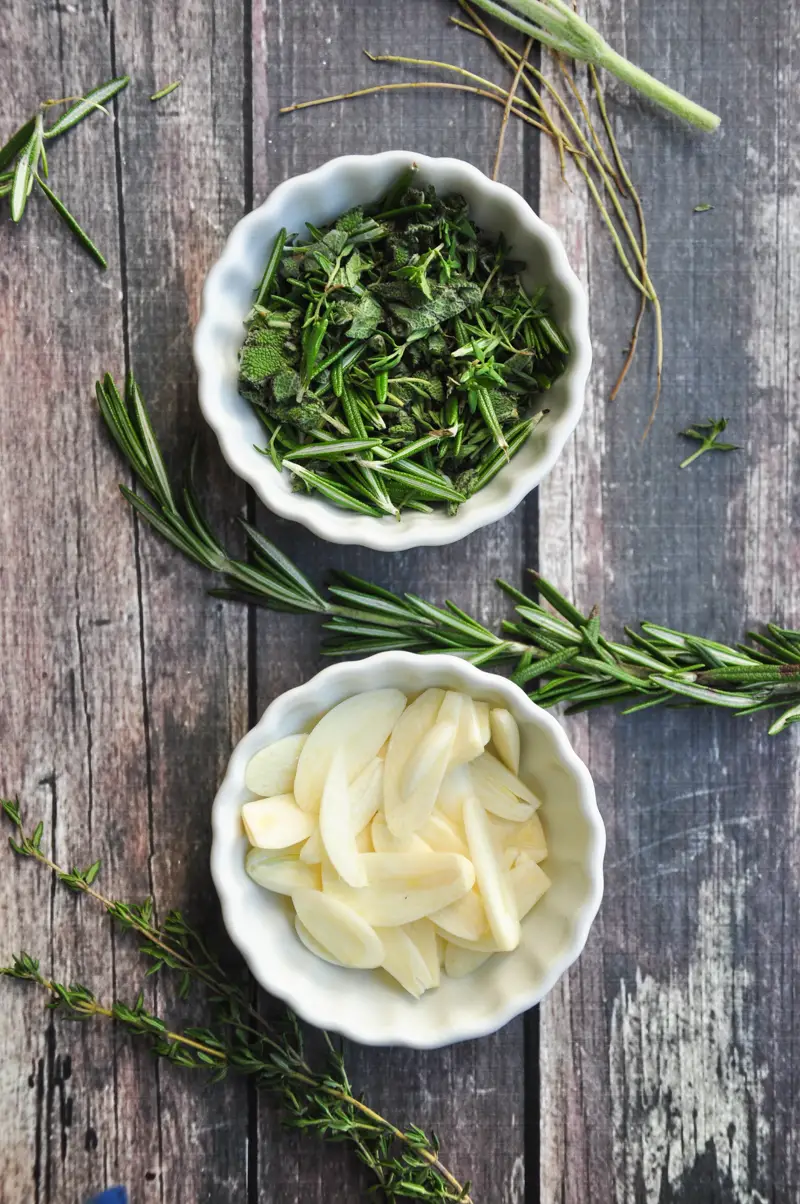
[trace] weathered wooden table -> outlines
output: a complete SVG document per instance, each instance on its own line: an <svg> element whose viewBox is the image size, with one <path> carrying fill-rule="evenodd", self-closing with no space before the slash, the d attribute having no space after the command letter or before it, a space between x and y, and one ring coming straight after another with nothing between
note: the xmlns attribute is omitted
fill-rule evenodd
<svg viewBox="0 0 800 1204"><path fill-rule="evenodd" d="M0 25L0 134L42 100L127 71L134 77L113 127L98 115L52 151L53 177L111 260L104 275L70 242L43 201L14 229L4 207L0 229L0 443L2 786L42 818L61 861L104 860L104 883L122 898L146 895L219 925L208 873L208 808L232 746L268 701L319 666L319 632L313 620L248 612L206 597L204 576L134 522L115 489L122 470L97 419L91 391L96 376L134 365L174 464L201 428L189 345L204 275L233 223L278 182L338 154L402 146L491 166L500 110L460 93L404 92L278 118L281 103L410 74L370 66L360 48L460 61L498 79L503 72L482 44L447 26L447 0L280 4L202 0L131 4L5 0ZM662 412L647 443L639 444L654 386L649 337L620 398L608 404L636 303L581 186L569 194L534 131L510 128L501 175L557 227L590 291L595 363L582 424L545 486L510 518L452 547L388 557L329 546L262 515L275 538L319 580L335 565L497 618L496 573L521 582L525 566L539 566L586 606L597 601L611 630L643 616L735 641L753 620L798 621L798 333L798 33L792 5L637 0L623 7L591 3L589 14L630 57L724 115L719 134L699 136L611 86L612 118L649 211L652 268L667 322ZM377 1105L439 1131L452 1163L484 1202L694 1204L799 1200L797 732L769 740L764 719L675 710L621 718L606 710L567 722L594 775L609 835L605 902L582 959L541 1007L491 1038L431 1054L347 1049L352 1075ZM346 1201L358 1195L358 1170L338 1151L280 1133L273 1109L240 1083L204 1089L196 1078L162 1066L107 1027L54 1023L28 991L0 984L0 1201L75 1204L110 1181L128 1184L134 1203ZM3 959L24 946L65 979L82 978L104 997L129 993L142 968L128 941L91 908L53 889L43 873L7 858L0 873ZM681 426L722 412L744 450L678 471ZM246 496L205 437L209 509L230 537ZM177 76L184 86L157 106L147 96ZM153 985L152 1007L168 1011L167 985Z"/></svg>

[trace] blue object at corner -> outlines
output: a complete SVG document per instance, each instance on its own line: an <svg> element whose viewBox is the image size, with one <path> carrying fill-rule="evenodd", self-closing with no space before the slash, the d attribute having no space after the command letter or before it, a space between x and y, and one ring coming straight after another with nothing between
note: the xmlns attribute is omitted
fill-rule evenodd
<svg viewBox="0 0 800 1204"><path fill-rule="evenodd" d="M117 1186L106 1190L88 1200L86 1204L128 1204L128 1195L125 1188Z"/></svg>

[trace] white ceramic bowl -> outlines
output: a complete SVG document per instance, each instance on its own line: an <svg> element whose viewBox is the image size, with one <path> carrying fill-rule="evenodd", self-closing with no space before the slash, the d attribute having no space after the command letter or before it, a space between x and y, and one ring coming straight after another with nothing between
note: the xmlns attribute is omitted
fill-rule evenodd
<svg viewBox="0 0 800 1204"><path fill-rule="evenodd" d="M203 292L201 317L194 338L194 354L199 376L199 398L202 411L216 433L225 459L274 513L299 522L325 540L387 551L452 543L509 513L547 475L581 415L591 356L586 295L554 230L540 219L520 195L458 159L429 157L406 151L391 151L369 156L344 156L279 185L262 205L236 224L217 263L210 270ZM504 233L515 255L528 264L522 279L527 290L546 284L556 319L569 341L571 353L566 371L546 396L549 413L510 464L451 518L442 510L431 514L405 513L400 521L348 513L316 495L291 492L289 472L280 473L257 448L266 445L265 430L250 405L237 393L238 355L244 337L243 322L249 310L275 236L282 227L302 233L306 220L322 226L352 206L375 202L410 162L418 164L420 182L434 184L441 193L458 192L466 197L476 224L494 234Z"/></svg>
<svg viewBox="0 0 800 1204"><path fill-rule="evenodd" d="M334 665L276 699L235 749L213 807L212 876L220 898L225 926L259 983L308 1022L365 1044L432 1048L491 1033L541 1000L581 952L601 901L605 834L589 772L574 752L561 725L509 681L476 668L452 656L388 652L360 661ZM282 737L309 729L322 714L343 699L363 690L392 686L412 694L434 685L456 689L510 710L520 726L522 741L521 775L543 800L539 813L547 836L548 857L544 865L553 885L522 923L522 943L513 953L494 956L468 979L452 980L443 975L441 985L416 1001L379 971L358 971L325 963L306 950L296 936L289 901L261 888L246 875L243 864L248 845L240 821L241 805L252 796L243 783L246 764L258 749Z"/></svg>

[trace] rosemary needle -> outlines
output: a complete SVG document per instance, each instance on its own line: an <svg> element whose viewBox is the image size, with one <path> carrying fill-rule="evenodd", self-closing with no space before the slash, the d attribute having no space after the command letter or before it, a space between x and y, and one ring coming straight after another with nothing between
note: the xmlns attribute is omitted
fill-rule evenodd
<svg viewBox="0 0 800 1204"><path fill-rule="evenodd" d="M182 85L183 80L179 79L170 83L157 92L150 96L150 101L154 102L162 99L169 95Z"/></svg>

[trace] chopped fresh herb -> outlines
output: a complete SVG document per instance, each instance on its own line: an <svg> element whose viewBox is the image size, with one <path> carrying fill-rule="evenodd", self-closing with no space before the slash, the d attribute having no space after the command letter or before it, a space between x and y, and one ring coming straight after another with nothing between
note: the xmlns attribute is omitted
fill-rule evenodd
<svg viewBox="0 0 800 1204"><path fill-rule="evenodd" d="M709 211L715 208L710 204L706 203L702 203L695 206L693 211L696 213L700 213Z"/></svg>
<svg viewBox="0 0 800 1204"><path fill-rule="evenodd" d="M529 297L520 281L521 264L511 259L504 239L494 240L473 225L463 196L439 196L432 186L419 187L410 168L373 207L352 209L321 230L309 225L306 239L278 234L257 292L240 357L239 391L255 406L271 436L265 454L293 472L295 489L317 491L334 503L360 513L398 515L405 508L418 509L433 501L445 504L451 513L495 475L527 439L544 410L542 397L564 370L570 350L550 311L543 287Z"/></svg>
<svg viewBox="0 0 800 1204"><path fill-rule="evenodd" d="M681 436L699 441L701 445L679 465L682 470L707 451L730 451L739 449L739 445L719 441L718 436L724 432L728 425L728 421L725 417L715 421L711 420L696 423L685 430L679 432Z"/></svg>
<svg viewBox="0 0 800 1204"><path fill-rule="evenodd" d="M149 97L151 101L157 101L164 98L169 95L181 86L182 80L178 79L170 83Z"/></svg>

